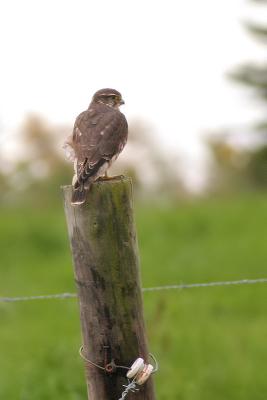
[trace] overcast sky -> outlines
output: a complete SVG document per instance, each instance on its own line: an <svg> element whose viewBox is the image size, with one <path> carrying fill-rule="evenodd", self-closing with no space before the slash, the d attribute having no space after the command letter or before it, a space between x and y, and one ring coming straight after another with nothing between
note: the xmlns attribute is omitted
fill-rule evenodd
<svg viewBox="0 0 267 400"><path fill-rule="evenodd" d="M241 21L253 17L263 18L264 7L257 11L245 0L190 0L184 1L128 0L77 0L73 1L49 0L44 1L28 0L18 1L10 0L1 2L0 13L1 68L0 81L0 124L2 143L9 144L12 134L27 112L35 111L55 123L72 124L77 114L86 108L93 93L103 87L113 87L121 91L126 102L123 111L130 120L137 117L146 121L155 130L155 138L161 141L163 150L186 154L192 159L202 157L200 138L203 132L218 127L244 123L256 117L258 110L249 99L246 93L225 79L225 72L245 60L263 59L264 50L245 34Z"/></svg>

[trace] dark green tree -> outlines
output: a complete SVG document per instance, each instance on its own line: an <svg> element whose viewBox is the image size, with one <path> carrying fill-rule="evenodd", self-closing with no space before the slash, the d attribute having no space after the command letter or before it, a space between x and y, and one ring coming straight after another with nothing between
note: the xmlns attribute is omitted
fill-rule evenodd
<svg viewBox="0 0 267 400"><path fill-rule="evenodd" d="M250 131L253 136L251 141L252 144L250 149L245 149L234 147L231 140L237 133L240 137L241 132L234 129L229 129L218 134L214 135L209 135L206 142L211 152L213 161L212 171L210 175L210 189L215 192L228 191L235 191L267 189L267 57L266 60L260 63L254 62L246 62L235 68L228 74L228 78L251 89L250 91L254 96L262 102L264 112L263 117L248 129L246 127L246 132ZM244 23L245 28L249 34L267 48L267 24L258 24L250 21ZM257 7L265 7L267 10L267 0L250 0L251 2L258 3Z"/></svg>
<svg viewBox="0 0 267 400"><path fill-rule="evenodd" d="M267 118L267 58L260 63L250 62L245 63L231 72L229 75L231 79L244 85L251 89L256 97L259 98L264 106L264 113L263 118L256 123L252 128L252 130L257 136L258 146L253 150L249 154L248 162L246 167L248 179L257 187L262 188L267 188ZM267 48L267 20L266 23L258 24L254 22L247 22L244 24L247 31L250 35ZM257 6L267 8L267 0L250 0L259 5Z"/></svg>

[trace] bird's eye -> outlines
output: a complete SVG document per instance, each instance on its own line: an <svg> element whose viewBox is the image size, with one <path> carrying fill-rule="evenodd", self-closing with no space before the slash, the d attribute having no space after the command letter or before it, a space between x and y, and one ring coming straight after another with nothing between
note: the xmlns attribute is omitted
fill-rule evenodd
<svg viewBox="0 0 267 400"><path fill-rule="evenodd" d="M116 96L111 94L103 96L107 99L114 100Z"/></svg>

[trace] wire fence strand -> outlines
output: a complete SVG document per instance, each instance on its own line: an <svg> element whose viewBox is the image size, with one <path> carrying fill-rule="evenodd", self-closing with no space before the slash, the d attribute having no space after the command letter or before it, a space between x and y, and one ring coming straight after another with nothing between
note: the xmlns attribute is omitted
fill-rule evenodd
<svg viewBox="0 0 267 400"><path fill-rule="evenodd" d="M183 283L176 285L168 285L155 287L145 288L142 289L143 292L155 291L168 290L178 290L194 288L209 287L221 286L242 285L252 284L267 283L267 278L261 278L257 279L247 279L231 281L218 281L214 282L198 283L183 284Z"/></svg>
<svg viewBox="0 0 267 400"><path fill-rule="evenodd" d="M76 298L77 296L77 294L73 293L60 293L56 294L42 295L31 296L27 296L9 297L0 297L0 302L18 302L36 300L44 300L55 299L59 299Z"/></svg>
<svg viewBox="0 0 267 400"><path fill-rule="evenodd" d="M149 292L169 290L180 290L193 288L214 287L226 286L243 285L259 284L263 283L267 283L267 278L261 278L257 279L246 279L230 281L222 281L199 283L194 283L186 284L182 283L174 285L157 286L155 287L142 288L142 292ZM38 300L61 299L76 298L78 294L72 293L60 293L56 294L42 295L30 296L8 297L0 297L0 302L18 302Z"/></svg>

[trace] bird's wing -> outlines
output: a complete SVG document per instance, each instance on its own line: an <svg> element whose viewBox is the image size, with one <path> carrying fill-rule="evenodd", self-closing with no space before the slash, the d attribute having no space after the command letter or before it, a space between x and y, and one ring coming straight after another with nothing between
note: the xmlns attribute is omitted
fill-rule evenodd
<svg viewBox="0 0 267 400"><path fill-rule="evenodd" d="M117 110L113 110L106 112L97 112L89 109L78 116L75 123L73 133L73 146L77 159L78 181L85 181L91 176L95 175L99 168L106 162L108 162L122 150L127 140L128 128L125 116Z"/></svg>

